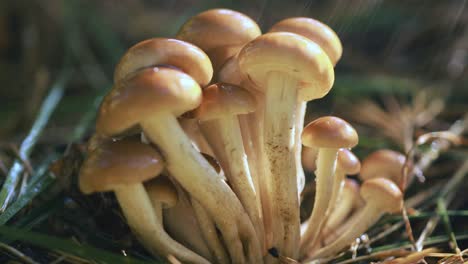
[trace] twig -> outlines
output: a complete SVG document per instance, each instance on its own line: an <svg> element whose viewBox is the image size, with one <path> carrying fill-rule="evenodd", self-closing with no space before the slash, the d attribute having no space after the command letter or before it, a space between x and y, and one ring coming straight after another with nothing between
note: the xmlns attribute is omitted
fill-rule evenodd
<svg viewBox="0 0 468 264"><path fill-rule="evenodd" d="M51 115L63 96L66 84L70 76L69 70L65 70L54 84L48 95L42 103L38 116L27 136L22 143L19 150L19 158L22 160L27 160L39 138ZM0 212L4 212L7 207L13 199L15 195L15 190L24 169L23 163L18 158L13 164L8 174L5 182L0 193Z"/></svg>

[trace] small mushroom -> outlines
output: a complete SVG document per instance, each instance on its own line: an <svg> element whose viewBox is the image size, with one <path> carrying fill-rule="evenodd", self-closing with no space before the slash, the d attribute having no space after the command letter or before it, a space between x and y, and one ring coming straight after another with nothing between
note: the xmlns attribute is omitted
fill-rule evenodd
<svg viewBox="0 0 468 264"><path fill-rule="evenodd" d="M358 144L358 135L352 126L345 121L337 117L329 116L325 116L317 119L307 125L304 129L302 136L302 141L305 146L318 148L317 166L316 175L316 192L313 210L311 215L308 220L307 228L301 239L301 256L308 250L308 247L313 246L319 234L325 219L323 216L325 215L333 194L334 176L336 168L337 155L340 148L351 148Z"/></svg>
<svg viewBox="0 0 468 264"><path fill-rule="evenodd" d="M401 190L406 190L406 185L403 181L403 168L405 164L406 159L404 155L398 152L392 150L386 149L382 149L376 151L372 153L363 160L361 171L359 176L362 181L373 178L382 177L390 179L394 182L399 186Z"/></svg>
<svg viewBox="0 0 468 264"><path fill-rule="evenodd" d="M361 166L361 164L359 160L350 150L346 149L341 149L338 151L337 162L333 187L332 196L330 200L326 215L327 216L333 211L337 201L337 199L340 195L340 194L343 189L345 183L345 179L346 175L354 175L359 173Z"/></svg>
<svg viewBox="0 0 468 264"><path fill-rule="evenodd" d="M113 191L115 194L130 227L143 244L152 254L166 256L172 255L183 261L194 263L209 263L207 260L186 248L172 239L164 230L161 220L154 211L149 197L143 186L143 182L158 176L164 168L160 154L149 146L134 140L125 139L118 141L105 143L90 152L80 171L79 186L82 192L86 194L96 192Z"/></svg>
<svg viewBox="0 0 468 264"><path fill-rule="evenodd" d="M248 43L239 53L239 67L243 75L249 79L259 91L265 94L264 109L264 140L263 145L267 161L266 165L270 196L273 214L273 245L279 250L280 254L287 257L296 258L300 233L299 228L299 216L298 191L295 160L294 143L295 114L298 101L305 101L320 98L326 95L332 86L334 79L334 73L332 65L327 56L317 44L301 36L291 33L278 32L265 34Z"/></svg>
<svg viewBox="0 0 468 264"><path fill-rule="evenodd" d="M96 126L97 133L109 136L116 134L139 124L148 138L161 149L167 162L167 169L176 180L194 197L203 205L215 222L222 234L231 256L243 256L243 241L250 260L261 260L261 255L253 226L238 199L226 183L218 177L215 171L195 148L178 123L177 117L184 113L197 107L201 101L201 89L195 80L188 75L176 69L163 67L155 67L141 70L118 82L112 90L105 98L100 108ZM209 63L201 60L200 64ZM224 210L218 211L221 206ZM245 260L240 258L239 263Z"/></svg>
<svg viewBox="0 0 468 264"><path fill-rule="evenodd" d="M163 209L172 208L177 204L178 200L178 196L177 191L172 183L168 178L163 176L164 177L159 177L152 180L146 183L145 184L145 188L149 196L153 206L156 215L158 220L163 221Z"/></svg>
<svg viewBox="0 0 468 264"><path fill-rule="evenodd" d="M317 259L331 256L339 252L344 248L349 245L359 236L377 222L384 213L397 213L401 211L403 201L401 192L397 185L390 180L383 178L375 178L366 181L362 184L360 192L362 197L365 201L365 205L352 220L352 221L349 225L350 228L340 235L339 238L329 245L317 251L312 258Z"/></svg>
<svg viewBox="0 0 468 264"><path fill-rule="evenodd" d="M250 113L254 111L256 107L256 102L252 95L241 87L229 84L221 83L211 85L204 89L202 103L194 112L194 116L200 119L200 127L213 149L217 157L223 157L220 161L222 167L231 186L243 205L253 224L260 242L263 243L263 226L261 216L261 209L257 205L257 195L253 181L251 176L238 119L238 115ZM220 138L216 141L209 141L213 138Z"/></svg>

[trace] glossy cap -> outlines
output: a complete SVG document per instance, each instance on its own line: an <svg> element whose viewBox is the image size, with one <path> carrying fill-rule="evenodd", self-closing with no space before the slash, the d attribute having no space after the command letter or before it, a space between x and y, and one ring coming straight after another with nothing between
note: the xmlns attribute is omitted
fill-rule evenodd
<svg viewBox="0 0 468 264"><path fill-rule="evenodd" d="M110 136L120 133L136 125L143 120L150 117L158 112L166 112L173 115L178 116L185 112L197 108L201 101L201 89L195 80L188 75L178 70L169 68L158 67L141 70L137 73L117 83L115 87L105 97L100 107L96 124L96 131L100 134Z"/></svg>
<svg viewBox="0 0 468 264"><path fill-rule="evenodd" d="M324 148L351 148L358 144L358 135L354 128L347 122L340 118L332 116L325 116L317 119L308 124L304 129L302 135L302 144L309 147Z"/></svg>
<svg viewBox="0 0 468 264"><path fill-rule="evenodd" d="M311 18L301 17L296 17L292 18L285 19L273 25L269 32L289 32L298 34L305 37L318 44L326 53L330 59L333 65L335 65L341 57L343 50L341 42L336 33L329 27L321 22Z"/></svg>
<svg viewBox="0 0 468 264"><path fill-rule="evenodd" d="M343 148L338 151L337 166L348 175L351 175L358 174L361 168L361 164L359 160L350 150L346 149Z"/></svg>
<svg viewBox="0 0 468 264"><path fill-rule="evenodd" d="M145 184L145 188L152 202L157 202L161 203L163 208L169 208L173 207L177 204L178 200L178 194L176 189L173 183L166 177L159 177L150 181Z"/></svg>
<svg viewBox="0 0 468 264"><path fill-rule="evenodd" d="M198 108L194 112L195 117L203 121L215 119L221 119L227 116L246 114L255 111L256 107L256 103L255 99L247 90L235 85L223 83L218 83L209 86L203 90L203 97L202 102Z"/></svg>
<svg viewBox="0 0 468 264"><path fill-rule="evenodd" d="M397 213L401 211L403 195L398 187L395 183L388 179L382 178L375 178L364 181L361 187L360 191L361 197L365 200L366 204L371 204L374 206L379 208L384 213Z"/></svg>
<svg viewBox="0 0 468 264"><path fill-rule="evenodd" d="M130 74L145 68L158 66L175 67L181 70L192 77L202 86L207 85L210 81L213 75L213 69L209 58L201 49L189 43L180 40L161 38L155 38L143 41L135 45L128 50L121 59L115 69L114 76L114 82L116 83L123 79Z"/></svg>
<svg viewBox="0 0 468 264"><path fill-rule="evenodd" d="M315 43L304 37L293 33L280 32L264 34L249 43L238 54L239 67L243 75L253 83L262 92L267 88L268 74L273 71L286 74L298 80L298 87L290 87L293 88L298 88L298 97L300 100L307 101L323 97L328 93L332 86L334 81L334 73L333 66L325 52Z"/></svg>
<svg viewBox="0 0 468 264"><path fill-rule="evenodd" d="M393 181L397 184L401 184L403 172L403 167L405 163L405 156L398 152L391 150L387 149L383 149L374 152L364 159L362 163L362 169L361 167L360 177L362 180L366 180L379 177L387 178Z"/></svg>
<svg viewBox="0 0 468 264"><path fill-rule="evenodd" d="M162 171L164 167L164 163L160 154L150 146L133 139L124 139L119 141L104 143L90 152L87 158L81 168L79 179L79 187L82 192L86 194L97 192L111 191L117 188L132 184L144 182L159 175Z"/></svg>
<svg viewBox="0 0 468 264"><path fill-rule="evenodd" d="M242 13L227 9L211 9L198 14L190 19L185 23L177 34L177 38L194 44L207 52L212 49L213 49L225 46L241 46L259 36L261 32L256 22Z"/></svg>

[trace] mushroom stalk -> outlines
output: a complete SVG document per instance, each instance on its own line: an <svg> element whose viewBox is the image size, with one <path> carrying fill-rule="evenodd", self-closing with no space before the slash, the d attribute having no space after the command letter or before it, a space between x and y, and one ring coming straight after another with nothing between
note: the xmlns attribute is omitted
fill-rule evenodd
<svg viewBox="0 0 468 264"><path fill-rule="evenodd" d="M114 190L115 194L130 227L136 234L138 238L142 241L144 246L154 255L163 255L165 258L171 255L184 262L193 263L210 263L206 259L189 250L171 238L164 230L160 219L156 219L151 202L142 184L133 184L123 187L119 187Z"/></svg>
<svg viewBox="0 0 468 264"><path fill-rule="evenodd" d="M229 263L229 258L218 236L215 225L212 220L203 207L197 200L191 198L191 203L198 222L200 227L203 238L208 246L212 254L215 258L217 263Z"/></svg>
<svg viewBox="0 0 468 264"><path fill-rule="evenodd" d="M308 250L309 246L312 246L319 234L324 221L323 217L326 213L333 190L333 176L336 166L337 153L339 149L335 148L320 148L318 154L316 176L316 193L313 210L311 215L307 222L307 228L303 235L301 243L301 256Z"/></svg>
<svg viewBox="0 0 468 264"><path fill-rule="evenodd" d="M257 195L255 189L254 183L252 179L247 158L243 144L242 136L237 116L233 115L229 116L228 115L221 119L213 119L209 121L205 121L200 123L203 132L207 135L214 133L219 133L220 141L222 144L211 145L214 149L215 155L225 157L228 162L221 164L225 171L228 181L241 202L250 218L255 229L263 250L263 224L262 224L260 208L257 207ZM210 135L206 138L210 140Z"/></svg>
<svg viewBox="0 0 468 264"><path fill-rule="evenodd" d="M244 211L238 199L229 187L217 174L211 166L203 157L200 153L196 151L173 115L163 112L158 112L151 117L141 122L141 126L151 141L157 144L166 157L168 170L189 193L202 204L212 218L222 234L226 245L233 262L240 263L245 262L243 247L245 247L248 260L252 262L261 263L261 253L257 236L248 216ZM218 208L224 208L221 213Z"/></svg>
<svg viewBox="0 0 468 264"><path fill-rule="evenodd" d="M273 232L274 246L277 246L282 255L295 258L297 254L297 242L300 236L299 225L300 225L299 216L298 194L295 163L294 140L296 104L298 80L283 72L271 71L267 77L267 87L265 104L264 123L264 145L266 157L268 161L268 173L271 183L270 189L273 208Z"/></svg>

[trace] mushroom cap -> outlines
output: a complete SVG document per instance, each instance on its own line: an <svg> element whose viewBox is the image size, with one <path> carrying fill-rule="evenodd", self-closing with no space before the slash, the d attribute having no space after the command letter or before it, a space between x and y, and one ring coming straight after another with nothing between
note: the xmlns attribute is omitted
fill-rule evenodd
<svg viewBox="0 0 468 264"><path fill-rule="evenodd" d="M217 83L209 86L203 90L203 98L201 104L194 112L195 117L200 119L202 121L225 118L226 116L230 116L250 113L255 111L256 107L256 102L254 96L250 94L247 90L235 85L224 83Z"/></svg>
<svg viewBox="0 0 468 264"><path fill-rule="evenodd" d="M106 95L100 107L96 124L96 131L100 134L110 136L120 133L136 125L145 119L150 117L155 113L164 111L178 116L185 112L197 108L201 101L201 88L193 78L179 70L162 67L155 67L141 70L116 84L114 88Z"/></svg>
<svg viewBox="0 0 468 264"><path fill-rule="evenodd" d="M328 93L332 86L334 81L334 72L333 67L327 55L317 44L302 36L293 33L283 32L276 32L263 35L245 45L238 55L239 65L242 74L253 83L256 87L262 91L267 88L268 74L273 71L289 75L298 80L298 86L293 88L298 88L298 97L300 100L307 101L323 97Z"/></svg>
<svg viewBox="0 0 468 264"><path fill-rule="evenodd" d="M241 46L259 36L261 32L256 22L247 16L239 12L227 9L211 9L198 14L187 21L181 28L176 37L179 39L192 43L207 52L212 49L227 46Z"/></svg>
<svg viewBox="0 0 468 264"><path fill-rule="evenodd" d="M332 116L326 116L317 119L308 124L304 129L302 135L302 141L305 146L320 148L351 148L358 144L358 135L354 128L347 122L340 118Z"/></svg>
<svg viewBox="0 0 468 264"><path fill-rule="evenodd" d="M343 148L338 151L337 166L347 174L347 175L351 175L358 174L361 168L361 164L359 160L350 150Z"/></svg>
<svg viewBox="0 0 468 264"><path fill-rule="evenodd" d="M396 213L400 212L402 206L402 202L403 196L400 190L396 184L390 180L385 178L375 178L364 181L360 189L360 193L361 197L365 200L366 204L372 204L382 210L383 213Z"/></svg>
<svg viewBox="0 0 468 264"><path fill-rule="evenodd" d="M403 167L405 163L405 156L398 152L392 150L386 149L381 149L383 150L378 150L372 153L364 159L362 163L362 167L360 173L360 179L367 180L373 178L380 177L387 178L393 181L398 185L401 183L403 174Z"/></svg>
<svg viewBox="0 0 468 264"><path fill-rule="evenodd" d="M157 176L161 173L164 167L164 163L160 154L149 145L144 144L133 138L131 139L124 139L117 141L104 143L90 152L80 170L79 183L79 187L82 192L86 194L97 192L111 191L117 188L132 184L141 183Z"/></svg>
<svg viewBox="0 0 468 264"><path fill-rule="evenodd" d="M342 56L343 48L341 42L336 33L329 27L323 23L314 19L310 18L302 17L295 17L291 18L285 19L273 25L269 32L289 32L298 34L307 38L318 44L326 53L334 66Z"/></svg>
<svg viewBox="0 0 468 264"><path fill-rule="evenodd" d="M173 183L172 183L168 177L159 177L145 183L145 188L152 202L157 202L161 203L163 208L172 208L177 204L178 200L178 195L177 190Z"/></svg>
<svg viewBox="0 0 468 264"><path fill-rule="evenodd" d="M316 161L318 152L318 148L304 146L302 149L302 162L303 168L307 171L312 172L316 170Z"/></svg>
<svg viewBox="0 0 468 264"><path fill-rule="evenodd" d="M213 75L213 69L209 57L199 48L189 43L180 40L163 38L153 38L138 43L129 49L120 60L115 69L114 74L114 82L116 83L123 79L128 75L144 68L159 66L164 66L168 67L172 66L177 68L194 78L201 86L207 85L210 81Z"/></svg>

